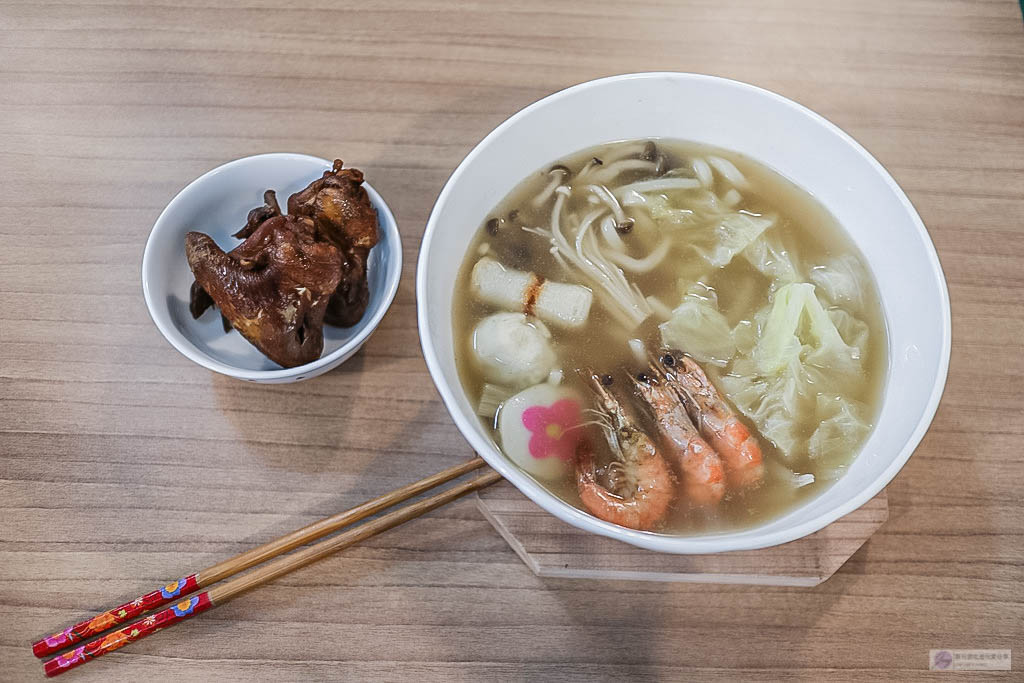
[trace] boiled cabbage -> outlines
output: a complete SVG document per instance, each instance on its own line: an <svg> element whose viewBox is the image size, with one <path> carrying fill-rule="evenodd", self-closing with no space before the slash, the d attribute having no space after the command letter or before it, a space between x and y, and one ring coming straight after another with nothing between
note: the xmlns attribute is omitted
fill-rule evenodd
<svg viewBox="0 0 1024 683"><path fill-rule="evenodd" d="M733 211L712 192L705 190L685 192L685 201L680 201L680 207L675 206L664 194L647 194L643 203L656 221L688 229L681 236L684 244L693 248L711 265L717 268L727 265L735 255L741 252L775 222L775 217Z"/></svg>
<svg viewBox="0 0 1024 683"><path fill-rule="evenodd" d="M799 270L794 263L795 259L783 243L781 237L773 230L767 230L743 250L742 255L756 269L771 280L773 289L785 284L803 280Z"/></svg>
<svg viewBox="0 0 1024 683"><path fill-rule="evenodd" d="M797 419L803 414L809 399L813 399L815 387L825 379L819 369L802 364L798 357L793 357L781 371L773 374L759 374L755 363L748 358L736 359L729 373L720 377L720 384L726 395L742 413L754 421L763 436L771 440L785 457L794 458L800 455L797 446L805 435Z"/></svg>
<svg viewBox="0 0 1024 683"><path fill-rule="evenodd" d="M782 287L776 292L761 336L751 355L760 373L768 375L777 373L786 368L792 359L797 358L803 363L832 370L844 374L861 372L859 349L847 345L827 312L816 297L814 285L807 283L792 283Z"/></svg>
<svg viewBox="0 0 1024 683"><path fill-rule="evenodd" d="M701 244L701 240L694 240L697 250L713 266L722 267L728 264L736 254L742 251L775 222L774 217L768 217L738 212L725 216L714 229L710 240L704 240L707 244Z"/></svg>
<svg viewBox="0 0 1024 683"><path fill-rule="evenodd" d="M653 218L657 221L683 227L701 227L710 223L715 224L723 218L729 211L714 193L708 190L701 190L675 194L685 195L685 199L681 203L687 208L678 208L663 194L644 194L642 203L648 210Z"/></svg>
<svg viewBox="0 0 1024 683"><path fill-rule="evenodd" d="M754 321L746 320L742 320L732 329L732 335L733 341L739 353L748 356L756 345L757 341L758 327Z"/></svg>
<svg viewBox="0 0 1024 683"><path fill-rule="evenodd" d="M749 354L737 358L727 374L720 379L723 390L736 406L756 424L764 436L770 439L785 457L794 458L803 454L797 447L805 435L800 418L818 413L818 394L837 396L848 378L861 372L861 349L846 342L830 315L817 298L814 285L807 283L790 283L776 291L767 309L756 316L760 326L760 337ZM848 408L822 414L821 421L836 418L825 427L818 427L814 449L817 454L831 452L837 443L853 431L863 409L848 402ZM855 330L853 322L842 320L845 325Z"/></svg>
<svg viewBox="0 0 1024 683"><path fill-rule="evenodd" d="M766 472L771 479L781 485L778 490L783 494L787 494L790 498L802 487L815 483L816 479L815 475L810 473L798 473L793 470L778 460L773 458L769 458L764 461Z"/></svg>
<svg viewBox="0 0 1024 683"><path fill-rule="evenodd" d="M853 254L845 254L839 257L830 259L823 264L812 268L808 276L811 282L815 284L824 295L828 302L835 306L842 306L848 310L856 312L861 310L864 296L862 286L867 276L858 259Z"/></svg>
<svg viewBox="0 0 1024 683"><path fill-rule="evenodd" d="M869 329L866 323L840 308L829 308L828 313L830 318L845 342L850 346L856 349L859 358L863 358L867 351Z"/></svg>
<svg viewBox="0 0 1024 683"><path fill-rule="evenodd" d="M822 461L824 466L834 466L844 461L849 454L849 444L859 442L870 428L866 421L862 418L866 411L861 404L844 399L837 395L823 395L817 397L817 418L822 421L810 438L808 444L808 454L811 458Z"/></svg>
<svg viewBox="0 0 1024 683"><path fill-rule="evenodd" d="M699 361L725 365L735 355L736 347L733 341L730 327L724 316L719 312L713 300L709 298L702 298L693 294L688 294L678 307L674 309L670 318L659 326L663 345L684 351Z"/></svg>

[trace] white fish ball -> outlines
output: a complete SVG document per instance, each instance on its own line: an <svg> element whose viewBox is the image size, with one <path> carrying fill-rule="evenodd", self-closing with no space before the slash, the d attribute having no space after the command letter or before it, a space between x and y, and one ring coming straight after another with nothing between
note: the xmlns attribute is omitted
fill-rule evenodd
<svg viewBox="0 0 1024 683"><path fill-rule="evenodd" d="M472 334L472 350L475 359L487 381L512 387L519 388L538 383L546 379L555 366L557 359L550 342L550 334L545 326L522 313L507 312L494 314L485 318L478 323Z"/></svg>

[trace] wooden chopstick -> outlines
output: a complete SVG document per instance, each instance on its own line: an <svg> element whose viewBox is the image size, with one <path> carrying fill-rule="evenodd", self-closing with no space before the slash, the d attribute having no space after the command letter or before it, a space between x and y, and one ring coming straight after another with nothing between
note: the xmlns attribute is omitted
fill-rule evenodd
<svg viewBox="0 0 1024 683"><path fill-rule="evenodd" d="M196 572L124 604L120 605L34 643L33 651L36 656L42 658L109 629L202 588L210 586L242 571L339 530L344 527L481 467L486 463L478 456L459 465L452 467L373 499L349 510L318 521L207 568Z"/></svg>
<svg viewBox="0 0 1024 683"><path fill-rule="evenodd" d="M341 533L336 536L272 561L255 569L251 572L225 582L150 616L89 642L44 663L44 672L48 678L56 676L104 654L113 651L163 628L168 627L228 601L247 591L439 507L466 494L490 485L502 478L496 471L489 472L424 499L397 509Z"/></svg>

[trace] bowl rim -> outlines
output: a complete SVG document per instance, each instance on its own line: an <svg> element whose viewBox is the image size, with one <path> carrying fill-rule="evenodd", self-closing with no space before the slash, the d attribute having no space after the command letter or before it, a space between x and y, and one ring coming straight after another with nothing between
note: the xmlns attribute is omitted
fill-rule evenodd
<svg viewBox="0 0 1024 683"><path fill-rule="evenodd" d="M190 195L213 176L230 171L259 159L273 158L309 161L324 165L325 169L332 167L332 162L323 158L306 154L286 152L271 152L242 157L222 164L204 173L187 184L168 203L153 224L144 249L141 269L143 292L149 316L166 340L185 357L212 371L238 379L261 382L295 379L306 373L313 372L339 364L366 342L390 308L399 288L402 270L403 250L397 222L390 208L383 198L369 182L362 183L375 209L385 215L377 222L387 234L387 250L384 255L385 275L385 293L377 307L366 312L358 324L360 328L354 336L332 352L308 363L292 368L282 368L270 370L249 370L224 363L213 358L188 341L173 325L162 320L154 313L156 305L149 270L156 257L155 236L168 219L169 212L190 200Z"/></svg>
<svg viewBox="0 0 1024 683"><path fill-rule="evenodd" d="M447 180L432 208L421 242L416 275L417 319L421 346L428 370L446 408L462 435L485 461L542 509L575 527L650 550L679 554L702 554L741 550L751 550L777 545L810 535L862 506L881 491L903 467L922 439L933 420L945 387L951 352L951 315L948 288L936 249L918 213L902 189L878 160L846 132L818 113L778 93L741 81L704 74L658 71L614 75L577 84L543 97L513 114L490 132L466 155ZM899 200L923 241L927 257L939 286L942 317L942 337L939 365L928 401L911 435L885 469L866 487L843 504L793 527L745 539L716 536L673 536L624 528L601 520L560 499L513 465L500 451L478 435L458 408L455 393L445 382L437 350L429 334L428 313L425 305L429 248L439 228L439 207L445 204L469 164L492 142L516 122L549 103L579 92L619 81L664 79L713 82L723 87L732 88L770 99L816 121L847 144L868 162Z"/></svg>

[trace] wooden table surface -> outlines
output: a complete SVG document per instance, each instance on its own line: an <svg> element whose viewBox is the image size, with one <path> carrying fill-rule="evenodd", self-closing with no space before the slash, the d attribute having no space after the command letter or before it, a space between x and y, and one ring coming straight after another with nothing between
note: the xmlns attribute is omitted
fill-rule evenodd
<svg viewBox="0 0 1024 683"><path fill-rule="evenodd" d="M413 280L421 229L443 182L468 150L493 127L524 105L569 84L613 73L661 69L712 73L755 83L804 103L849 131L887 166L919 209L942 258L952 298L954 342L948 386L933 426L914 457L889 487L890 520L831 580L813 589L544 580L531 574L467 499L272 584L211 613L88 665L73 680L517 679L850 679L887 681L925 677L929 648L1015 648L1016 676L1024 666L1024 390L1024 34L1019 6L1011 0L811 0L647 2L597 1L290 3L185 1L166 4L3 2L0 6L0 626L0 680L36 680L42 675L27 646L35 636L471 455L427 376L417 340ZM269 150L338 156L365 170L397 215L405 240L405 271L394 307L363 352L340 369L312 381L282 386L255 386L215 375L189 362L164 341L147 315L140 286L140 259L149 228L167 201L192 178L230 159Z"/></svg>

